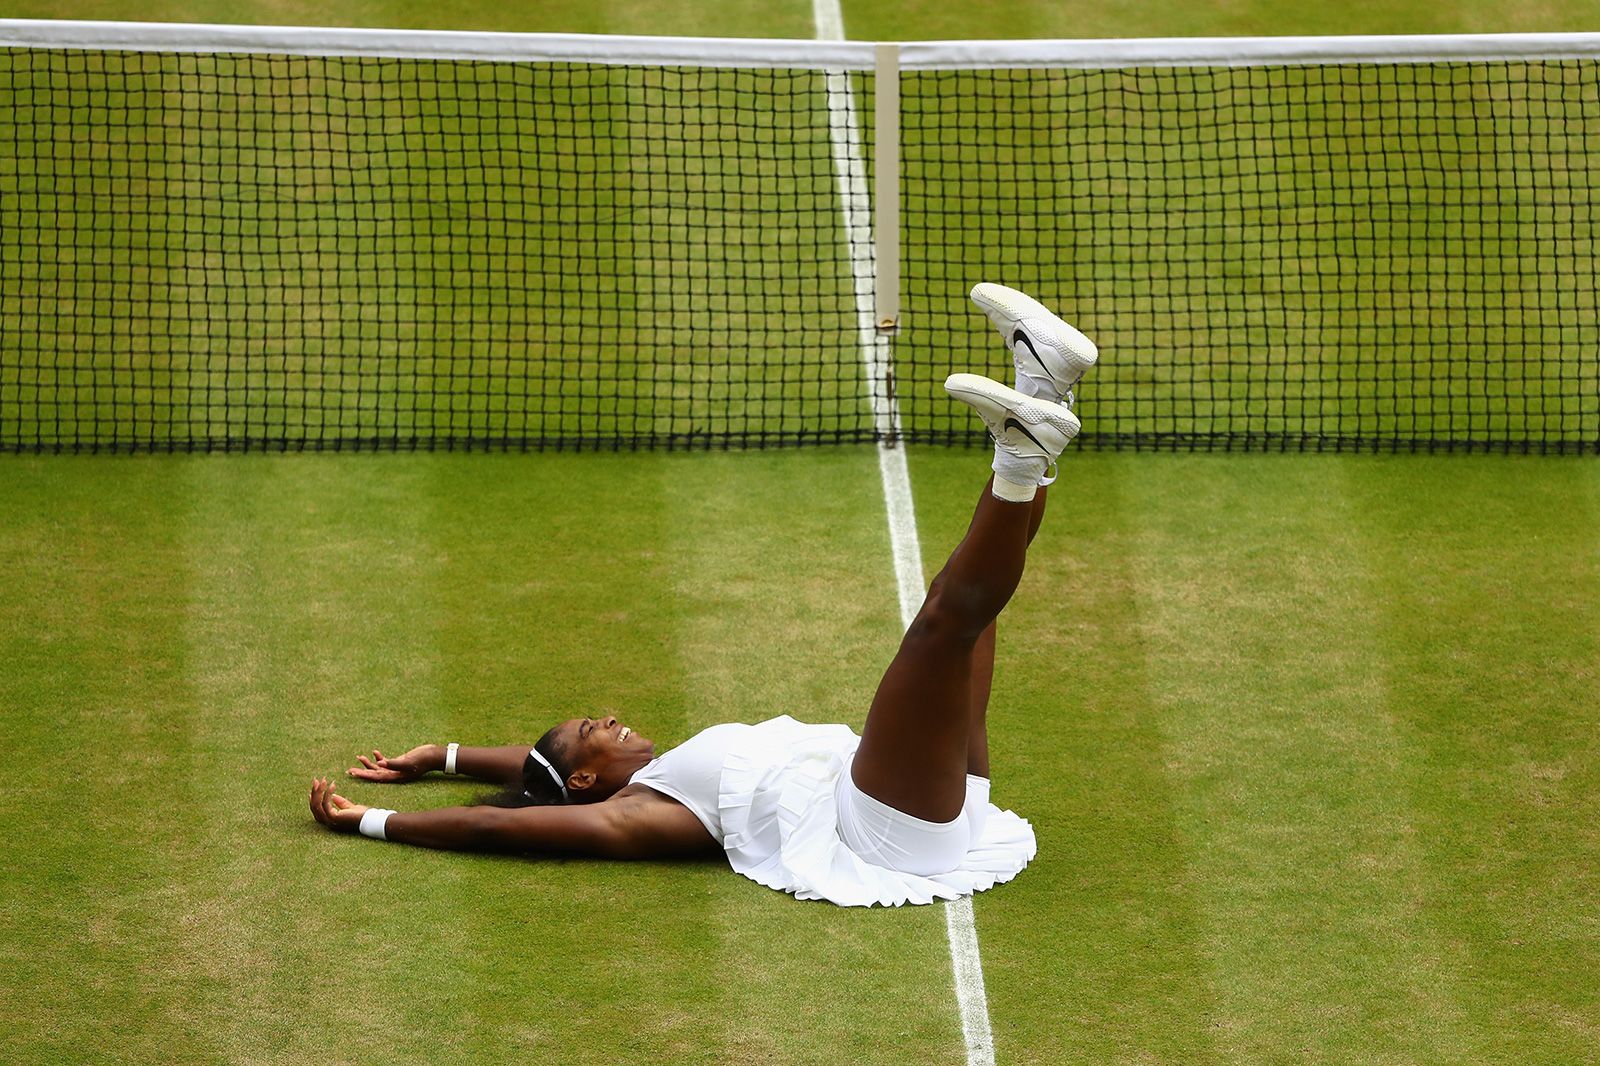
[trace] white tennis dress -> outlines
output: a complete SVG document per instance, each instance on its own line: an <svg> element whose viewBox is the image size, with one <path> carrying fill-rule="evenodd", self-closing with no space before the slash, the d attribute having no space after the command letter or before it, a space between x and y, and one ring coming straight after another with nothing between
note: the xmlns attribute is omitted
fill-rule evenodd
<svg viewBox="0 0 1600 1066"><path fill-rule="evenodd" d="M725 850L733 869L757 882L805 900L824 899L843 906L926 904L938 899L954 899L1012 879L1037 853L1032 825L1014 813L988 804L986 790L969 796L969 805L980 801L985 809L971 822L979 831L954 869L920 876L868 862L849 847L841 833L838 788L847 774L860 740L846 725L807 725L785 715L755 725L727 724L711 727L651 762L630 778L686 805Z"/></svg>

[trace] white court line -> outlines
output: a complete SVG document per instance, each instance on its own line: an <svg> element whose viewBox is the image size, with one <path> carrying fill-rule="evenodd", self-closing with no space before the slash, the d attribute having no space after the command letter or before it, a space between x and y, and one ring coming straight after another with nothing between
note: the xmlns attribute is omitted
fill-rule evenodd
<svg viewBox="0 0 1600 1066"><path fill-rule="evenodd" d="M864 154L850 74L840 71L825 72L830 131L845 230L851 261L864 377L879 438L878 456L896 575L902 627L908 627L922 604L925 585L905 449L899 441L899 412L891 389L888 339L876 329L871 214ZM994 1051L978 942L970 896L946 903L945 913L955 986L969 1066L994 1066ZM813 0L817 38L838 41L844 38L842 13L838 0Z"/></svg>

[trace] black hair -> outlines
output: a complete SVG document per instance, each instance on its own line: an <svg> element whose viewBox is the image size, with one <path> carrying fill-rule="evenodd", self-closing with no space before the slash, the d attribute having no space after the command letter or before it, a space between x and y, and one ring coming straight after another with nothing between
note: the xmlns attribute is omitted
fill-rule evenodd
<svg viewBox="0 0 1600 1066"><path fill-rule="evenodd" d="M551 772L530 753L524 761L521 784L480 798L475 804L511 808L564 804L570 802ZM559 725L547 731L533 747L561 774L568 761L566 746L558 737Z"/></svg>

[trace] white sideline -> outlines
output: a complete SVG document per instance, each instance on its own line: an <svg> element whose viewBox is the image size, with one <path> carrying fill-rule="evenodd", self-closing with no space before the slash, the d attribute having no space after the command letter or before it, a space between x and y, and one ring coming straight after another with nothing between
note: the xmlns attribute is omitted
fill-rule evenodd
<svg viewBox="0 0 1600 1066"><path fill-rule="evenodd" d="M921 606L925 585L905 448L900 441L898 410L892 388L889 341L876 327L875 270L865 159L850 74L834 69L824 73L835 167L839 184L843 223L851 260L864 378L879 439L877 449L895 571L902 626L908 627ZM962 898L945 904L946 925L956 994L969 1066L994 1066L994 1049L971 898ZM815 27L820 40L841 40L845 34L839 0L814 0Z"/></svg>

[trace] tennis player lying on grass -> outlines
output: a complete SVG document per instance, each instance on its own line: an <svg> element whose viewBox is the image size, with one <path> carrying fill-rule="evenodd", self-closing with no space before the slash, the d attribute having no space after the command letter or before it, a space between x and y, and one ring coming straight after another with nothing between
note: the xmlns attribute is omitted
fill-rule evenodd
<svg viewBox="0 0 1600 1066"><path fill-rule="evenodd" d="M991 804L986 719L993 669L996 618L1020 582L1027 549L1044 516L1048 469L1079 429L1069 390L1098 357L1094 345L1035 301L1001 285L979 284L971 294L1003 334L1017 370L1015 389L973 374L952 375L946 391L975 408L996 440L992 479L981 495L967 533L935 580L877 689L860 739L844 725L806 725L785 715L757 725L717 724L657 758L652 742L611 717L570 719L550 729L535 744L488 748L426 745L395 758L362 756L348 774L367 781L401 783L438 769L501 784L508 792L483 805L400 813L354 804L318 778L309 792L312 816L333 829L433 848L597 855L617 859L660 859L723 851L735 870L771 888L849 906L926 903L986 889L1015 876L1037 852L1029 823Z"/></svg>

